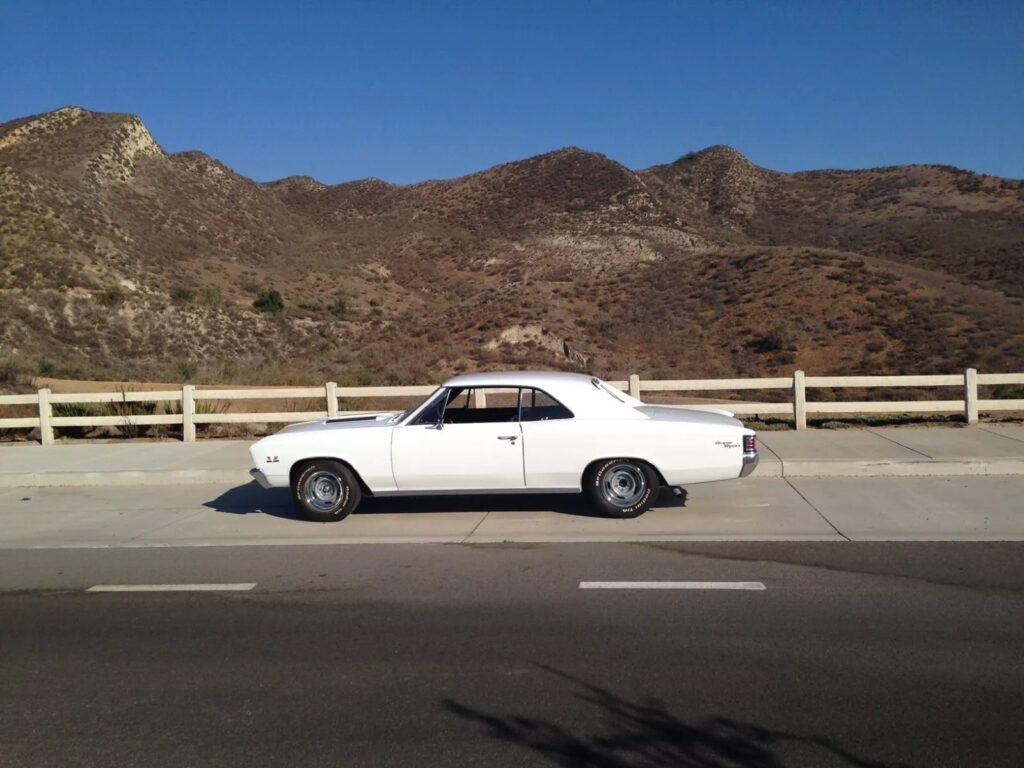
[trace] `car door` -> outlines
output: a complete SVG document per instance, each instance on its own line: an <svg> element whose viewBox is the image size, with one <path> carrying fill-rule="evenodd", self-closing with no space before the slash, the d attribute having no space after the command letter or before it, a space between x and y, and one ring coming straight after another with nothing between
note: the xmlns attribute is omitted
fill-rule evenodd
<svg viewBox="0 0 1024 768"><path fill-rule="evenodd" d="M392 466L398 491L518 490L525 487L523 465L523 447L522 432L515 407L496 405L507 392L493 393L485 398L491 402L490 407L481 408L472 406L484 400L477 392L461 391L451 393L443 419L436 420L432 417L395 428L392 435Z"/></svg>
<svg viewBox="0 0 1024 768"><path fill-rule="evenodd" d="M571 410L542 390L523 388L521 400L520 421L524 439L524 480L530 489L561 490L579 488L583 468L594 456L595 445L608 434L605 426L577 420Z"/></svg>

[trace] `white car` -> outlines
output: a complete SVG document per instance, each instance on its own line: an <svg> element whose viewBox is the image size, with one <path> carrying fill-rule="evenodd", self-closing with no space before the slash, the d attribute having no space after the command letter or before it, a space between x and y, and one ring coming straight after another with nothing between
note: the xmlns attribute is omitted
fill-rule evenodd
<svg viewBox="0 0 1024 768"><path fill-rule="evenodd" d="M748 476L758 464L755 434L726 411L695 406L647 405L592 376L550 372L497 372L457 376L446 381L420 405L407 411L332 417L290 426L251 445L252 475L263 488L291 487L296 505L310 519L323 522L343 519L356 508L363 496L503 493L583 493L598 510L611 517L629 518L642 514L657 497L659 488Z"/></svg>

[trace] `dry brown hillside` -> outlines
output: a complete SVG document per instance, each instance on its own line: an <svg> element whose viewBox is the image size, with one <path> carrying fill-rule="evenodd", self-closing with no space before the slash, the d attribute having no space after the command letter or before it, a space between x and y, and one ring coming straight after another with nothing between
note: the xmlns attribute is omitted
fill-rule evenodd
<svg viewBox="0 0 1024 768"><path fill-rule="evenodd" d="M784 174L757 167L732 148L717 146L637 172L601 155L569 147L457 179L399 186L372 178L329 187L305 176L257 184L200 152L165 153L137 117L69 108L0 125L0 362L8 385L19 372L109 379L212 380L260 383L333 379L344 383L425 382L456 371L488 367L582 368L615 378L631 371L660 376L771 375L800 367L812 372L950 372L971 364L983 370L1024 370L1024 183L935 165Z"/></svg>

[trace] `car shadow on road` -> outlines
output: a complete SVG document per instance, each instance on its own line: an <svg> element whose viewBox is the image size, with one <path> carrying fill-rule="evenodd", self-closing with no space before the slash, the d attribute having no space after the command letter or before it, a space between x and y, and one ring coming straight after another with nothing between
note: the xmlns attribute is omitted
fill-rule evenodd
<svg viewBox="0 0 1024 768"><path fill-rule="evenodd" d="M563 724L529 715L498 715L449 698L440 702L449 713L486 728L491 738L530 749L557 765L579 768L664 768L668 766L774 768L799 765L869 768L910 768L904 763L875 762L845 749L829 738L777 730L720 716L688 722L673 714L663 702L653 699L635 702L618 695L606 687L598 686L546 665L541 665L542 670L571 684L576 691L576 698L595 709L605 724L599 732L587 734L578 721Z"/></svg>
<svg viewBox="0 0 1024 768"><path fill-rule="evenodd" d="M549 512L580 517L601 517L580 494L476 494L468 495L401 497L364 497L354 514L359 515L414 513L419 514L494 511ZM304 516L294 507L290 488L263 489L255 481L227 490L202 506L230 514L263 514L290 520L305 521ZM686 490L677 495L669 488L662 488L654 507L682 507L686 505Z"/></svg>
<svg viewBox="0 0 1024 768"><path fill-rule="evenodd" d="M304 522L304 517L293 505L290 488L280 488L264 489L253 481L230 489L210 501L204 502L203 506L221 512L240 515L249 514L264 514L275 517Z"/></svg>

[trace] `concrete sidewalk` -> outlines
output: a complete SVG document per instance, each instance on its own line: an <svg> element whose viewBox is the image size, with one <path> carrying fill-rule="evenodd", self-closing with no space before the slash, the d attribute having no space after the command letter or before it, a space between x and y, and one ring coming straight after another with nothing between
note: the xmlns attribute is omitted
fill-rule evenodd
<svg viewBox="0 0 1024 768"><path fill-rule="evenodd" d="M753 477L922 477L970 475L1024 475L1024 425L985 424L973 427L890 427L886 428L763 432L758 435L762 460ZM193 443L171 442L137 442L71 443L48 446L32 444L0 444L0 487L34 487L201 484L220 483L239 485L249 482L249 441L206 441Z"/></svg>

